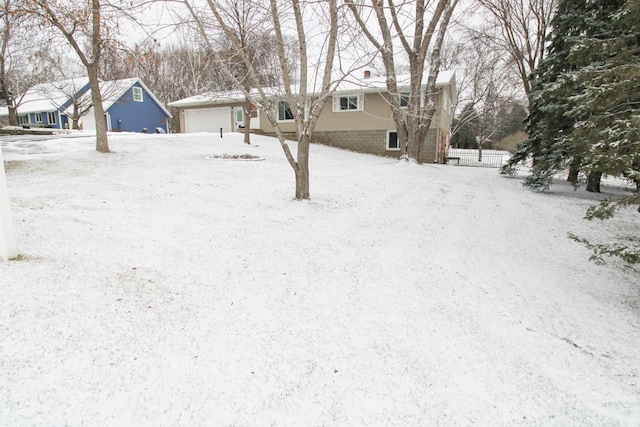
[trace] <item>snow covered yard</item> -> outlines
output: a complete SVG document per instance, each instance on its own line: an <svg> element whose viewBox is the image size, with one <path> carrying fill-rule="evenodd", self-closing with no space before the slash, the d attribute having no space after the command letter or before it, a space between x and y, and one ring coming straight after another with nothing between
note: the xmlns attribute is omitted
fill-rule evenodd
<svg viewBox="0 0 640 427"><path fill-rule="evenodd" d="M520 179L501 176L493 169L399 164L395 161L313 145L311 149L311 201L293 201L293 173L275 139L253 136L254 146L244 146L239 135L199 135L111 135L112 155L94 153L92 138L47 142L54 155L5 155L8 183L21 260L0 264L0 425L270 426L589 425L639 425L640 417L640 273L613 260L602 267L588 261L589 250L566 237L568 231L599 242L612 232L640 233L638 214L629 211L606 223L580 220L592 199L561 184L546 195L523 189ZM253 154L264 161L239 161L210 158L222 154Z"/></svg>

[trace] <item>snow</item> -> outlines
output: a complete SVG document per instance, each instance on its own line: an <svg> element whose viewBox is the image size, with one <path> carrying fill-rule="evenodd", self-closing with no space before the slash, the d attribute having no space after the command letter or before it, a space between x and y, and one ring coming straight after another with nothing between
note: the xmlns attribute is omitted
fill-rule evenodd
<svg viewBox="0 0 640 427"><path fill-rule="evenodd" d="M547 195L525 190L520 179L501 176L493 169L437 165L414 165L317 145L311 146L311 201L294 201L294 175L275 139L253 135L253 146L243 145L241 134L196 134L170 135L110 134L111 155L96 153L92 137L51 140L24 156L12 143L4 144L8 187L21 260L0 263L0 425L140 426L209 425L267 426L442 425L638 425L640 421L640 273L613 260L601 266L588 261L589 250L566 237L568 232L600 242L612 234L639 235L638 216L631 208L607 223L581 220L593 196L560 183ZM255 162L212 160L207 156L249 154L265 159ZM626 192L624 188L605 187L606 194Z"/></svg>
<svg viewBox="0 0 640 427"><path fill-rule="evenodd" d="M88 78L82 77L80 78L70 79L36 85L28 89L20 101L18 108L18 114L38 113L57 111L60 107L68 101L72 94L79 91L88 84ZM5 108L0 115L8 115L8 109Z"/></svg>
<svg viewBox="0 0 640 427"><path fill-rule="evenodd" d="M351 75L340 82L334 91L337 93L351 93L355 91L374 92L387 91L387 77L384 75L373 75L370 77L364 77ZM436 87L451 86L455 91L455 70L443 70L438 73L436 80ZM399 89L408 89L411 82L411 75L407 74L394 76ZM428 79L428 75L425 75L423 80L425 83Z"/></svg>

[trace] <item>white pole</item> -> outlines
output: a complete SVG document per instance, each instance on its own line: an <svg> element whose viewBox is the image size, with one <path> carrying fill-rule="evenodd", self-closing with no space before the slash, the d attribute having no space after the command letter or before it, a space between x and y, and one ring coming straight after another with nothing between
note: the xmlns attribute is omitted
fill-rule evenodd
<svg viewBox="0 0 640 427"><path fill-rule="evenodd" d="M11 217L9 201L3 157L1 147L0 149L0 260L6 261L7 260L17 258L18 252L16 242L16 238Z"/></svg>

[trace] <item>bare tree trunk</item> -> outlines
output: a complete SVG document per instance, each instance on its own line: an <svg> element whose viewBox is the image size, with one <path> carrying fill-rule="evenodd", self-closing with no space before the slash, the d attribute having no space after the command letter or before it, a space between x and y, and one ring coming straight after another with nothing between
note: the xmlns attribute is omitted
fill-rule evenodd
<svg viewBox="0 0 640 427"><path fill-rule="evenodd" d="M93 60L87 67L90 87L96 125L96 151L106 153L110 152L108 144L106 129L105 116L99 84L99 71L100 57L102 46L100 0L91 0L92 9L92 54Z"/></svg>
<svg viewBox="0 0 640 427"><path fill-rule="evenodd" d="M594 192L599 193L601 192L600 188L601 178L603 173L601 172L594 171L589 173L587 181L587 186L586 190L589 192Z"/></svg>
<svg viewBox="0 0 640 427"><path fill-rule="evenodd" d="M569 167L570 169L567 177L567 181L575 185L578 183L580 168L582 161L582 159L578 156L577 156L573 158L571 163Z"/></svg>
<svg viewBox="0 0 640 427"><path fill-rule="evenodd" d="M18 126L17 111L15 105L10 105L9 107L8 105L9 121L9 125L12 126ZM13 104L13 100L12 100L7 101Z"/></svg>
<svg viewBox="0 0 640 427"><path fill-rule="evenodd" d="M2 92L2 97L6 100L9 114L9 125L14 126L18 126L17 113L15 103L15 101L7 86L7 65L6 61L9 41L11 37L11 27L9 2L7 0L3 6L2 16L4 27L2 36L2 40L0 44L0 81Z"/></svg>
<svg viewBox="0 0 640 427"><path fill-rule="evenodd" d="M310 140L309 136L305 134L299 139L297 157L297 166L295 169L296 183L295 196L297 200L310 199L309 178L309 154Z"/></svg>
<svg viewBox="0 0 640 427"><path fill-rule="evenodd" d="M79 130L79 113L78 104L74 101L73 108L72 118L72 123L71 128L75 130Z"/></svg>
<svg viewBox="0 0 640 427"><path fill-rule="evenodd" d="M106 153L110 152L108 144L106 129L105 114L104 109L102 104L102 100L99 88L98 69L98 64L93 64L87 68L90 85L90 89L94 111L94 115L96 128L96 151L103 153Z"/></svg>
<svg viewBox="0 0 640 427"><path fill-rule="evenodd" d="M251 112L251 108L252 104L250 99L246 99L243 106L244 120L244 143L249 145L251 144L250 139L250 134Z"/></svg>
<svg viewBox="0 0 640 427"><path fill-rule="evenodd" d="M569 172L567 177L567 181L573 184L576 184L578 181L579 174L579 170L572 167Z"/></svg>

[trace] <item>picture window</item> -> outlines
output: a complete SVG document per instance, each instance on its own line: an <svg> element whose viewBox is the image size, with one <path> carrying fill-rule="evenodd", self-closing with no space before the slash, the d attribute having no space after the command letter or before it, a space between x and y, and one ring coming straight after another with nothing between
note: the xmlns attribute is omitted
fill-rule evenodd
<svg viewBox="0 0 640 427"><path fill-rule="evenodd" d="M363 110L363 103L364 99L363 95L345 95L341 96L333 96L333 111L339 112L342 111L358 111Z"/></svg>
<svg viewBox="0 0 640 427"><path fill-rule="evenodd" d="M280 101L278 104L278 121L289 121L294 119L293 115L288 103L285 101Z"/></svg>

